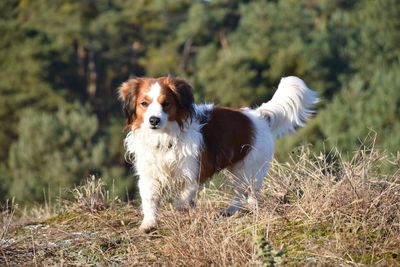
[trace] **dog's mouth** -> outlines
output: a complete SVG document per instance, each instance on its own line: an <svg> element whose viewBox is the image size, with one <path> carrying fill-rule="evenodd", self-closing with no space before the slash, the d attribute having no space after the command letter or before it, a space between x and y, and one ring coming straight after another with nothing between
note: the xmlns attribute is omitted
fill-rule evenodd
<svg viewBox="0 0 400 267"><path fill-rule="evenodd" d="M156 125L151 125L150 124L149 129L154 130L162 130L163 129L165 125L163 124L158 124Z"/></svg>

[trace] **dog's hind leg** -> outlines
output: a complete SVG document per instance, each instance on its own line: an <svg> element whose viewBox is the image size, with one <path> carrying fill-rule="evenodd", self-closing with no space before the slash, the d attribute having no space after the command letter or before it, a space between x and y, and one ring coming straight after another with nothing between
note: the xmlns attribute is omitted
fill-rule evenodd
<svg viewBox="0 0 400 267"><path fill-rule="evenodd" d="M244 161L236 165L231 168L229 168L227 176L231 181L233 187L234 195L231 201L229 206L224 210L221 213L222 216L231 216L236 212L242 209L244 205L248 202L250 204L257 204L258 193L261 186L270 166L270 162L266 161L255 162L250 160L244 160Z"/></svg>

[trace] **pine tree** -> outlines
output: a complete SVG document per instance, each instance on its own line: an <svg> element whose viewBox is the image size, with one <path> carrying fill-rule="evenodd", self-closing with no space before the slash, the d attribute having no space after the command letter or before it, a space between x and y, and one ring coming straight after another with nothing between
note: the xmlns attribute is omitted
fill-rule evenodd
<svg viewBox="0 0 400 267"><path fill-rule="evenodd" d="M54 113L43 113L28 109L24 113L19 123L18 128L19 140L11 145L8 163L10 176L9 195L15 197L19 201L43 201L44 191L57 196L60 191L65 194L65 189L71 187L91 174L99 174L105 159L105 145L103 140L98 140L98 122L95 116L89 114L85 109L76 104L75 108L67 109L62 108Z"/></svg>

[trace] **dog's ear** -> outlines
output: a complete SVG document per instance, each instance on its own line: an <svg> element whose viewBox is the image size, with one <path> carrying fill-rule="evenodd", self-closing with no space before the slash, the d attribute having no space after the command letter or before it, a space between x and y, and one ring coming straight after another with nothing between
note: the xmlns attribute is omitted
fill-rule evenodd
<svg viewBox="0 0 400 267"><path fill-rule="evenodd" d="M179 107L186 110L190 112L190 116L193 112L194 98L193 93L193 89L191 85L186 81L183 79L178 77L176 78L172 78L168 77L168 79L172 81L173 87L173 91L176 96L178 101Z"/></svg>
<svg viewBox="0 0 400 267"><path fill-rule="evenodd" d="M164 85L170 89L174 96L177 102L177 121L180 127L184 127L184 123L187 119L191 119L194 113L194 102L193 89L191 85L183 79L178 77L173 77L170 75L161 79L161 81Z"/></svg>
<svg viewBox="0 0 400 267"><path fill-rule="evenodd" d="M122 103L123 109L123 111L126 117L127 126L129 126L133 122L135 118L136 106L136 99L139 86L140 88L141 79L130 79L122 84L118 89L119 99Z"/></svg>

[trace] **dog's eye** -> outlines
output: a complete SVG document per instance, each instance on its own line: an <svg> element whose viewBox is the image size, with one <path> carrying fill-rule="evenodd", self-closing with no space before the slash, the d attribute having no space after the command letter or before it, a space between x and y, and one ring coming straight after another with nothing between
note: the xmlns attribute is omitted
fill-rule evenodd
<svg viewBox="0 0 400 267"><path fill-rule="evenodd" d="M165 108L168 108L170 106L170 102L166 101L164 101L162 105L164 109Z"/></svg>
<svg viewBox="0 0 400 267"><path fill-rule="evenodd" d="M146 102L144 101L140 103L141 106L145 108L146 108L150 105Z"/></svg>

